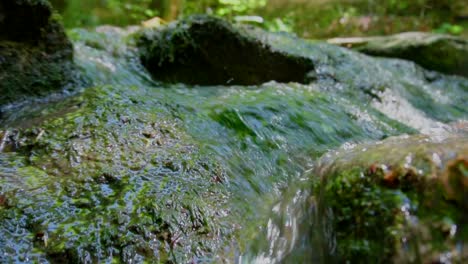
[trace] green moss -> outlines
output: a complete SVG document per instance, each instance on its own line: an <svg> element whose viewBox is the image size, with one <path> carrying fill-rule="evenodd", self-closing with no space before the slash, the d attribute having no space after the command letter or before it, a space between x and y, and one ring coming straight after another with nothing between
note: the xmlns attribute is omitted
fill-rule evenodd
<svg viewBox="0 0 468 264"><path fill-rule="evenodd" d="M338 245L337 253L341 262L349 261L354 262L359 260L363 260L375 263L382 263L391 259L395 253L394 250L394 244L398 242L399 234L394 231L395 227L401 225L404 219L402 214L395 211L403 205L406 197L400 192L389 189L378 187L377 180L371 175L365 174L358 168L354 168L343 172L332 178L334 179L325 185L323 198L333 211L334 215L334 223Z"/></svg>
<svg viewBox="0 0 468 264"><path fill-rule="evenodd" d="M428 143L417 145L399 142L406 146L396 151L391 139L374 146L364 146L347 153L348 158L344 160L337 159L324 175L323 182L315 187L315 192L319 194L319 204L324 208L330 208L333 212L333 223L338 247L336 253L341 262L348 261L354 262L359 261L382 263L405 260L426 262L435 260L447 252L451 252L454 261L461 261L464 257L456 245L466 240L463 224L465 217L462 208L467 204L462 198L468 186L462 184L456 189L448 189L444 183L447 176L453 169L459 171L451 165L452 151L461 155L467 151L461 147L452 148L464 140L455 136L440 143ZM431 155L437 155L447 167L435 167ZM454 196L447 197L448 193ZM388 148L393 149L389 153ZM360 149L366 149L365 153Z"/></svg>
<svg viewBox="0 0 468 264"><path fill-rule="evenodd" d="M182 132L174 121L158 111L156 102L147 99L144 90L132 89L128 93L108 87L97 87L59 104L58 110L50 115L46 112L39 123L16 131L15 151L23 156L28 165L17 169L10 164L3 164L1 168L8 168L22 181L0 191L9 199L11 207L0 215L2 222L0 232L8 231L8 225L17 222L25 236L22 242L13 234L2 233L1 241L9 246L1 248L3 262L15 259L15 254L9 254L18 249L22 255L35 260L44 259L55 261L65 260L75 262L109 260L116 257L124 262L145 260L159 262L185 262L189 251L191 256L203 256L218 248L222 237L228 236L232 229L224 223L226 196L222 181L222 171L217 163L209 157L200 155L198 147L189 136ZM149 111L145 112L139 111L142 107ZM22 188L28 192L20 192L18 188Z"/></svg>

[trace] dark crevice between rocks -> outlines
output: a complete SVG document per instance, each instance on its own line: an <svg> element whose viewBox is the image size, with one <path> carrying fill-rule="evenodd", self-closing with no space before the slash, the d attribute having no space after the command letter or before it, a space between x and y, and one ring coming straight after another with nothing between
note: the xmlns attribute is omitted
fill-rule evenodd
<svg viewBox="0 0 468 264"><path fill-rule="evenodd" d="M52 14L51 8L49 3L45 1L0 1L0 40L7 40L25 42L25 41L36 42L42 37L41 29L47 26L49 18Z"/></svg>
<svg viewBox="0 0 468 264"><path fill-rule="evenodd" d="M270 81L307 83L309 80L308 75L314 68L312 61L306 58L292 55L285 52L275 50L246 32L247 29L241 29L235 28L223 20L207 16L195 16L159 30L146 30L139 38L138 45L142 62L155 79L165 82L174 83L179 82L194 85L256 85Z"/></svg>

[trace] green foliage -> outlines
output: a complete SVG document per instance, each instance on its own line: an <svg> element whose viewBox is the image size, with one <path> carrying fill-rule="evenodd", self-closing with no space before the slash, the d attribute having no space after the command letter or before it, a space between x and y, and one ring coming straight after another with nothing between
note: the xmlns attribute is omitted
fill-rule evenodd
<svg viewBox="0 0 468 264"><path fill-rule="evenodd" d="M459 35L462 33L463 33L464 29L462 26L457 24L443 23L441 26L435 29L435 32L444 34L448 34Z"/></svg>
<svg viewBox="0 0 468 264"><path fill-rule="evenodd" d="M260 11L266 22L276 18L288 18L292 31L305 38L327 38L341 36L387 35L407 31L430 31L445 23L449 23L455 25L459 24L457 17L461 16L459 11L462 0L446 1L418 0L413 1L389 0L380 1L372 0L360 0L346 1L336 0L314 1L279 1L269 0L278 4L274 7L269 7ZM457 27L452 30L446 30L446 33L455 34L463 34L463 28Z"/></svg>
<svg viewBox="0 0 468 264"><path fill-rule="evenodd" d="M155 1L151 0L134 0L130 1L110 0L101 1L89 0L51 0L52 4L58 7L58 10L63 14L65 26L69 28L77 27L96 26L102 24L110 24L122 26L133 24L138 24L139 22L150 18L159 15L158 10L152 7Z"/></svg>
<svg viewBox="0 0 468 264"><path fill-rule="evenodd" d="M381 1L373 0L312 0L308 1L296 0L182 0L129 0L125 1L113 0L96 1L92 0L50 0L65 15L65 23L66 27L89 26L95 26L101 24L127 25L136 24L155 16L159 16L167 20L171 20L188 15L205 13L222 17L234 21L252 22L271 31L279 31L294 32L306 38L324 38L353 35L357 36L390 34L405 31L430 31L434 29L438 32L459 35L465 31L458 21L456 17L464 17L464 0L385 0Z"/></svg>
<svg viewBox="0 0 468 264"><path fill-rule="evenodd" d="M204 0L200 1L194 0L186 0L184 3L184 14L203 13L207 13L214 14L219 16L228 17L232 17L236 15L243 15L248 14L254 11L267 5L268 0Z"/></svg>

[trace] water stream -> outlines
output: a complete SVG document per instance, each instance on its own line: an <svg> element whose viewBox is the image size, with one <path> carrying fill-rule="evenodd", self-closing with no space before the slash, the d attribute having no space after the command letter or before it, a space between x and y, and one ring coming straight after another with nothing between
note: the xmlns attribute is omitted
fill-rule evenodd
<svg viewBox="0 0 468 264"><path fill-rule="evenodd" d="M70 258L80 262L141 262L145 260L202 263L220 262L235 263L328 263L335 260L336 242L331 224L333 213L317 207L312 187L321 179L315 171L316 161L323 155L337 148L378 141L392 136L422 133L429 134L451 132L450 123L468 118L468 81L464 78L428 72L411 63L400 60L376 59L325 44L312 44L282 35L265 35L265 39L280 49L312 58L316 65L317 81L307 84L269 82L258 86L191 86L179 84L164 84L153 80L139 62L129 33L138 30L101 27L94 30L75 29L69 32L75 46L75 59L86 81L67 92L5 108L0 129L4 137L7 130L12 139L0 155L0 207L6 198L9 205L0 211L0 262L60 262Z"/></svg>

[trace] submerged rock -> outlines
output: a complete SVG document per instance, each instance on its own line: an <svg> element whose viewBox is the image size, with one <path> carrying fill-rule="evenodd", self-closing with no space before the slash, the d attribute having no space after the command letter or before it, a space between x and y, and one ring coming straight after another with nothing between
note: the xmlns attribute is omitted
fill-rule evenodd
<svg viewBox="0 0 468 264"><path fill-rule="evenodd" d="M379 37L349 38L345 38L329 39L329 43L341 45L361 52L369 55L386 57L397 58L413 61L427 69L437 71L448 74L454 74L468 77L468 40L463 38L446 35L417 32L409 32L391 36Z"/></svg>
<svg viewBox="0 0 468 264"><path fill-rule="evenodd" d="M28 95L41 95L53 90L61 88L68 82L71 75L73 54L73 48L64 31L59 19L53 12L51 5L45 0L13 0L13 1L0 1L0 105L19 99Z"/></svg>
<svg viewBox="0 0 468 264"><path fill-rule="evenodd" d="M212 85L233 85L237 84L246 85L259 84L274 80L280 82L296 82L303 83L307 81L309 72L314 68L311 61L303 57L297 56L273 49L268 43L264 43L249 33L247 29L237 28L223 20L207 16L196 16L178 22L161 29L148 29L141 34L138 41L142 62L155 78L167 82L180 82L189 84Z"/></svg>
<svg viewBox="0 0 468 264"><path fill-rule="evenodd" d="M333 222L333 231L336 237L338 257L341 261L362 261L375 263L402 262L434 263L445 259L453 263L464 263L468 258L467 252L468 230L466 226L468 205L468 139L465 133L450 135L441 135L434 137L417 135L392 138L374 144L351 146L323 157L316 170L321 177L322 183L317 185L315 192L320 210L331 209L333 216L327 219Z"/></svg>

